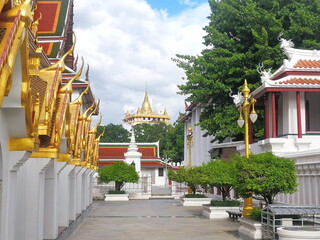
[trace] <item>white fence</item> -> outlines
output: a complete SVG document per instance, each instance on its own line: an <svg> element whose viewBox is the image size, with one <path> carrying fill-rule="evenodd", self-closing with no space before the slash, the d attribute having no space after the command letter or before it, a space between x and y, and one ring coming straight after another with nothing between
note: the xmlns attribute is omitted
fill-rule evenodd
<svg viewBox="0 0 320 240"><path fill-rule="evenodd" d="M185 186L185 184L172 181L171 185L171 189L172 195L183 195L187 193L188 193L188 188L186 184Z"/></svg>

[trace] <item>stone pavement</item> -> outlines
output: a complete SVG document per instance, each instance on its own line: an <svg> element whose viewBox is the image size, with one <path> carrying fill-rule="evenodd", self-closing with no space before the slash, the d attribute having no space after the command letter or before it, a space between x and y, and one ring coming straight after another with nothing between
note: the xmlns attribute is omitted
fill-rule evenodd
<svg viewBox="0 0 320 240"><path fill-rule="evenodd" d="M84 221L80 226L67 240L123 240L127 239L134 240L192 240L199 239L204 240L208 239L213 240L232 240L239 239L238 234L239 222L234 222L230 220L210 220L201 216L202 207L181 207L179 200L158 199L154 200L132 200L128 202L108 202L100 201L94 202L87 216Z"/></svg>

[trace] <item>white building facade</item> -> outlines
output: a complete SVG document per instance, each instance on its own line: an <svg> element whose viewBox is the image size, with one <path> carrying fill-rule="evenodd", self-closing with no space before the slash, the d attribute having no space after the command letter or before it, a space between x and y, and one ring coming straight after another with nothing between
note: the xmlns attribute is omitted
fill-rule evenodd
<svg viewBox="0 0 320 240"><path fill-rule="evenodd" d="M196 125L200 122L200 116L202 109L200 103L195 102L191 104L186 108L186 115L179 121L184 123L184 166L188 167L191 162L191 166L200 166L205 163L211 160L210 154L210 150L212 145L211 141L213 140L213 136L208 136L204 137L205 131L201 130L200 126ZM191 134L192 140L188 146L188 136L190 137ZM189 145L191 148L190 150Z"/></svg>
<svg viewBox="0 0 320 240"><path fill-rule="evenodd" d="M320 205L320 192L319 188L320 180L320 104L320 51L314 50L301 50L293 48L291 43L288 45L284 39L282 43L282 48L288 59L284 59L284 64L273 74L266 72L262 72L262 85L252 93L253 97L263 104L265 117L265 139L251 145L251 152L258 153L270 151L279 156L289 158L295 161L297 169L299 187L297 192L293 194L281 195L277 198L277 201L292 204L307 204ZM244 148L238 148L241 152Z"/></svg>

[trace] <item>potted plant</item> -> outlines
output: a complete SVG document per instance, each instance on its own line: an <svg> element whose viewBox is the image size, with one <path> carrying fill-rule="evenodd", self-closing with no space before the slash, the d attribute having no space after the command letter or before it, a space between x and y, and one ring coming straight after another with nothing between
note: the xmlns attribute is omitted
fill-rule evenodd
<svg viewBox="0 0 320 240"><path fill-rule="evenodd" d="M240 196L245 198L250 197L253 195L262 196L267 204L272 204L276 195L280 193L292 193L296 191L298 185L297 182L297 177L295 164L293 160L276 156L270 152L259 154L252 154L248 157L237 155L232 155L232 161L236 169L235 174L236 179L235 184L235 188ZM239 229L240 234L256 239L261 239L261 233L255 231L262 231L259 229L258 222L248 219L240 218L241 225ZM258 225L258 230L256 228Z"/></svg>
<svg viewBox="0 0 320 240"><path fill-rule="evenodd" d="M262 196L267 204L272 204L276 195L280 193L294 193L297 189L297 175L294 161L286 158L276 156L270 152L259 154L252 154L247 158L243 156L235 155L232 156L232 161L236 169L236 176L235 187L239 195L245 198L250 197L253 195Z"/></svg>
<svg viewBox="0 0 320 240"><path fill-rule="evenodd" d="M187 194L181 199L183 207L184 206L201 206L204 204L209 204L211 200L212 199L208 198L203 194L196 194L197 187L200 185L201 169L200 165L199 167L192 167L187 169L183 167L182 167L175 171L176 170L169 169L168 174L169 179L180 183L184 183L188 186L191 191L191 193Z"/></svg>
<svg viewBox="0 0 320 240"><path fill-rule="evenodd" d="M99 177L97 178L102 182L108 183L114 180L115 184L115 188L113 191L109 191L109 193L105 195L105 201L125 201L129 200L128 196L129 195L124 192L126 191L121 191L121 189L127 181L128 182L137 183L139 179L139 175L138 174L135 170L134 166L133 166L121 161L122 162L116 162L108 166L106 166L98 170Z"/></svg>
<svg viewBox="0 0 320 240"><path fill-rule="evenodd" d="M210 219L216 219L227 218L232 215L230 214L232 213L233 218L238 218L239 214L241 217L241 212L239 211L239 207L241 203L240 201L234 200L226 200L222 201L218 200L212 200L209 205L203 205L203 210L202 214Z"/></svg>

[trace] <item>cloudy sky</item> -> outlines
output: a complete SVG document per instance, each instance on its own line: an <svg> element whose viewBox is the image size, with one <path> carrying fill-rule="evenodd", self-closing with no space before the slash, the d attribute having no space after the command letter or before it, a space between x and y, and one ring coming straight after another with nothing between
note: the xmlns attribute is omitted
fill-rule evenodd
<svg viewBox="0 0 320 240"><path fill-rule="evenodd" d="M182 84L184 74L171 59L177 54L198 55L204 47L202 44L205 33L202 28L208 24L208 18L210 10L207 0L98 0L93 1L81 0L74 1L75 6L74 29L77 36L76 53L85 58L86 63L90 65L90 76L94 94L101 100L100 111L103 115L103 124L121 124L126 110L134 111L141 106L144 96L145 88L147 83L149 96L154 111L167 110L173 122L178 118L179 111L184 113L184 96L176 94L178 90L177 85Z"/></svg>

